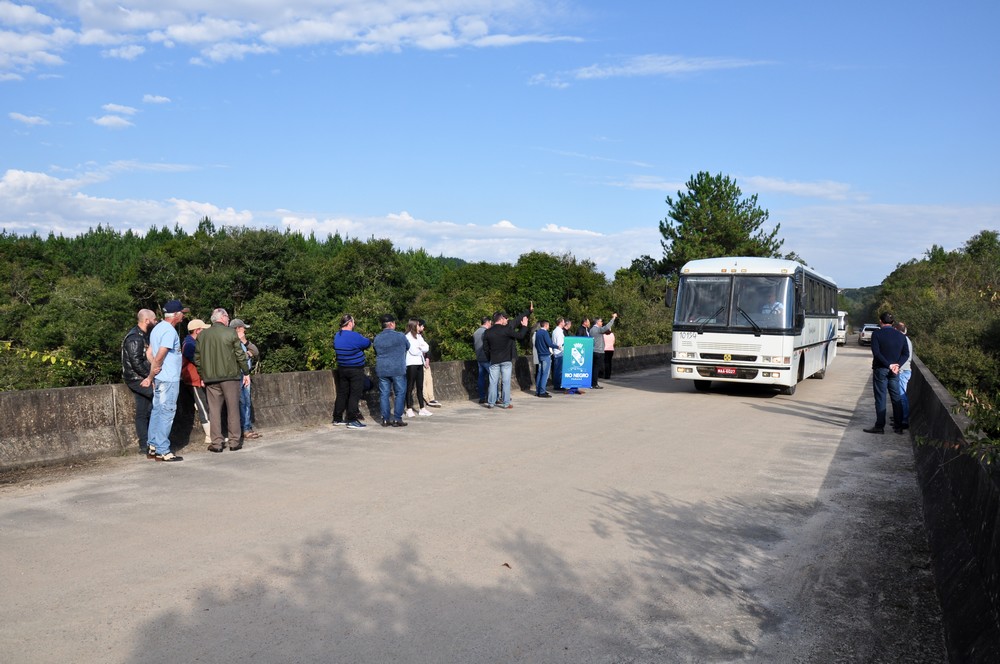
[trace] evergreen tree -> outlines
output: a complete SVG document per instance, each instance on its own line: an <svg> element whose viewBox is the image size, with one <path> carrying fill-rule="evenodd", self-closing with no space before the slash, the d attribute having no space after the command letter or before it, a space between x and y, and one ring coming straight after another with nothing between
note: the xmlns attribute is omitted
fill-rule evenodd
<svg viewBox="0 0 1000 664"><path fill-rule="evenodd" d="M770 214L758 206L756 194L744 199L742 192L733 179L721 174L713 176L706 172L700 172L689 179L686 192L678 192L676 200L668 196L666 201L670 209L669 216L660 222L659 229L663 237L661 244L664 250L663 271L669 273L676 271L690 260L722 256L780 257L779 251L784 241L777 238L780 223L769 234L761 229Z"/></svg>

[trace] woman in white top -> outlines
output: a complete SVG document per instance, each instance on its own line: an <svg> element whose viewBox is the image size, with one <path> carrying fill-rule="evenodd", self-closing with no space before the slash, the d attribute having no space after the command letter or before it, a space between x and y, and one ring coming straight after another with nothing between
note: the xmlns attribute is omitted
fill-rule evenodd
<svg viewBox="0 0 1000 664"><path fill-rule="evenodd" d="M410 319L407 324L406 337L410 345L406 355L406 374L407 382L406 395L407 417L413 417L417 415L428 416L433 415L426 407L423 390L423 373L429 346L423 338L421 334L423 327L417 319ZM416 392L419 407L419 411L415 412L413 406L413 397L414 387Z"/></svg>

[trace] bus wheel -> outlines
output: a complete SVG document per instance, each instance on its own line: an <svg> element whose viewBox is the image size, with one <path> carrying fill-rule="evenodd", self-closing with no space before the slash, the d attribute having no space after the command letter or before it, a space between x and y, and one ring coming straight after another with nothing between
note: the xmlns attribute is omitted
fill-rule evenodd
<svg viewBox="0 0 1000 664"><path fill-rule="evenodd" d="M702 392L710 390L711 381L703 380L695 380L694 385L697 391L702 391Z"/></svg>

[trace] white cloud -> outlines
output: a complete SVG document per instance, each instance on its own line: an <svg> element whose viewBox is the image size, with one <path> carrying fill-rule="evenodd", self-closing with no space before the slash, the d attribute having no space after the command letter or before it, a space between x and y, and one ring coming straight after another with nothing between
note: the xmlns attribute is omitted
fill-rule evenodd
<svg viewBox="0 0 1000 664"><path fill-rule="evenodd" d="M934 243L948 250L960 248L972 236L983 230L1000 228L1000 206L891 205L887 204L832 204L828 205L770 210L770 222L782 224L779 234L785 241L782 251L795 251L820 272L834 278L840 287L857 287L877 285L901 263L921 258Z"/></svg>
<svg viewBox="0 0 1000 664"><path fill-rule="evenodd" d="M26 5L20 5L4 0L0 2L0 23L11 27L20 26L46 26L53 24L53 19L50 17L41 13L33 7Z"/></svg>
<svg viewBox="0 0 1000 664"><path fill-rule="evenodd" d="M142 99L143 103L156 104L161 104L170 103L171 99L168 97L156 95L149 94L145 94Z"/></svg>
<svg viewBox="0 0 1000 664"><path fill-rule="evenodd" d="M137 108L111 103L102 106L102 109L110 113L122 115L132 115L137 112Z"/></svg>
<svg viewBox="0 0 1000 664"><path fill-rule="evenodd" d="M107 128L116 129L124 128L134 126L133 123L125 118L115 115L106 115L99 118L92 118L93 123Z"/></svg>
<svg viewBox="0 0 1000 664"><path fill-rule="evenodd" d="M618 187L635 190L643 190L664 191L673 193L679 191L684 191L688 188L685 182L672 181L666 180L656 176L631 176L629 177L609 182L610 186Z"/></svg>
<svg viewBox="0 0 1000 664"><path fill-rule="evenodd" d="M29 116L15 112L8 113L9 118L18 122L25 124L37 126L42 125L48 125L49 123L45 118L38 116Z"/></svg>
<svg viewBox="0 0 1000 664"><path fill-rule="evenodd" d="M126 60L134 60L146 51L145 47L134 44L122 47L110 49L102 51L103 57L116 58Z"/></svg>
<svg viewBox="0 0 1000 664"><path fill-rule="evenodd" d="M336 3L313 0L238 0L206 10L206 4L180 0L135 0L126 6L115 0L91 0L85 3L58 2L46 7L48 15L30 6L0 0L0 23L10 29L0 33L0 74L21 74L43 65L62 64L62 54L71 46L104 46L103 56L131 60L146 52L145 42L169 47L186 46L200 50L191 63L223 62L255 54L273 53L279 48L321 44L334 46L342 53L393 52L408 48L435 50L469 47L503 47L580 39L574 37L537 31L539 27L560 25L565 6L541 0L425 0L342 0Z"/></svg>

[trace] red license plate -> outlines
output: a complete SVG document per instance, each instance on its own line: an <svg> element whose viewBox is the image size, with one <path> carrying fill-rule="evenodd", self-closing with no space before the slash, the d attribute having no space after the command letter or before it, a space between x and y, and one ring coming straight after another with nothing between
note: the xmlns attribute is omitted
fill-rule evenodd
<svg viewBox="0 0 1000 664"><path fill-rule="evenodd" d="M717 375L724 376L737 376L737 369L733 367L717 367L716 370Z"/></svg>

